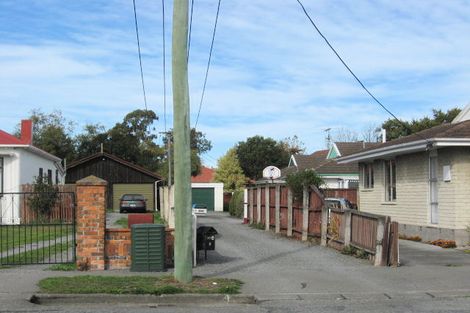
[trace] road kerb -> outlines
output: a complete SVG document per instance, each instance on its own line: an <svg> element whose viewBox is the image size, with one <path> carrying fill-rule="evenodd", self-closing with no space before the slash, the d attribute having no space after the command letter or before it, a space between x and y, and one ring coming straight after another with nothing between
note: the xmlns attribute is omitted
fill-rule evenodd
<svg viewBox="0 0 470 313"><path fill-rule="evenodd" d="M30 297L30 302L41 305L68 304L101 304L106 303L119 304L163 304L167 305L188 304L257 304L256 297L249 295L235 295L213 294L193 294L155 295L135 295L89 294L35 294Z"/></svg>

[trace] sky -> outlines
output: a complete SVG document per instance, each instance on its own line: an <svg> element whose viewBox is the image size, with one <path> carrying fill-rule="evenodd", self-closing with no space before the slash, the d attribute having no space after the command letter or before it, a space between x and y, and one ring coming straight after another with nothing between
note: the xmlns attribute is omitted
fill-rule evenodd
<svg viewBox="0 0 470 313"><path fill-rule="evenodd" d="M361 134L365 129L379 125L390 116L370 98L346 70L308 21L296 0L222 0L211 65L198 127L213 144L213 149L201 157L207 166L216 166L216 160L237 143L255 135L270 137L279 140L297 135L310 153L325 147L325 128L331 128L332 135L345 129ZM38 108L47 113L60 109L66 120L75 122L75 131L80 132L87 123L100 123L109 129L131 111L144 108L137 50L132 0L0 0L0 129L12 132L21 119L28 117L31 110ZM433 108L445 110L470 103L470 20L470 1L435 1L429 0L365 1L303 0L305 7L319 28L355 73L378 99L400 118L409 120L431 114ZM154 125L158 133L173 125L171 81L171 29L172 1L165 0L167 91L166 115L163 103L162 1L136 0L148 105L160 118ZM191 109L191 126L194 126L200 100L218 1L195 0L189 66L189 78Z"/></svg>

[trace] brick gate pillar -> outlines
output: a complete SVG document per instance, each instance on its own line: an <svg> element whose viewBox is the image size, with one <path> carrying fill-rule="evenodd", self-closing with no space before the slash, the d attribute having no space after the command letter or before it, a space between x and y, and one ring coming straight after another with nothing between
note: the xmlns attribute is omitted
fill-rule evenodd
<svg viewBox="0 0 470 313"><path fill-rule="evenodd" d="M76 222L77 228L77 245L76 249L77 255L77 265L87 262L90 270L105 270L105 241L106 219L106 194L107 182L95 176L89 176L76 182L77 202Z"/></svg>

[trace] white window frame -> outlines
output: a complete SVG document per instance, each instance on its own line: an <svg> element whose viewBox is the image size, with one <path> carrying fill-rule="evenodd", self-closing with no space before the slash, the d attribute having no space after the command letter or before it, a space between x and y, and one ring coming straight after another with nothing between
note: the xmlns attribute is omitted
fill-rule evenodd
<svg viewBox="0 0 470 313"><path fill-rule="evenodd" d="M431 224L439 224L439 212L438 189L438 167L439 169L437 150L434 150L429 153L429 203L430 221Z"/></svg>
<svg viewBox="0 0 470 313"><path fill-rule="evenodd" d="M396 183L396 161L393 159L389 160L385 160L383 164L384 164L384 177L385 197L385 202L396 202L397 198Z"/></svg>
<svg viewBox="0 0 470 313"><path fill-rule="evenodd" d="M362 187L365 189L373 189L374 187L374 168L373 163L364 163L362 167L362 171L363 175Z"/></svg>
<svg viewBox="0 0 470 313"><path fill-rule="evenodd" d="M1 197L4 191L4 158L2 157L0 157L0 197Z"/></svg>

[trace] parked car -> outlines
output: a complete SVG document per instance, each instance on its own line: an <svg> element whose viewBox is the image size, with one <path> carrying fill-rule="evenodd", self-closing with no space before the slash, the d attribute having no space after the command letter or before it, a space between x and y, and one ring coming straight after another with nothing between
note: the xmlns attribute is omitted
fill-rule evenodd
<svg viewBox="0 0 470 313"><path fill-rule="evenodd" d="M344 198L325 198L325 204L328 208L341 209L357 209L357 206L353 204L348 200Z"/></svg>
<svg viewBox="0 0 470 313"><path fill-rule="evenodd" d="M119 210L120 208L120 213L145 213L147 208L146 207L146 201L145 197L141 194L125 194L121 197L120 202Z"/></svg>
<svg viewBox="0 0 470 313"><path fill-rule="evenodd" d="M200 214L207 214L207 205L203 204L193 204L192 207L192 212L197 215Z"/></svg>

